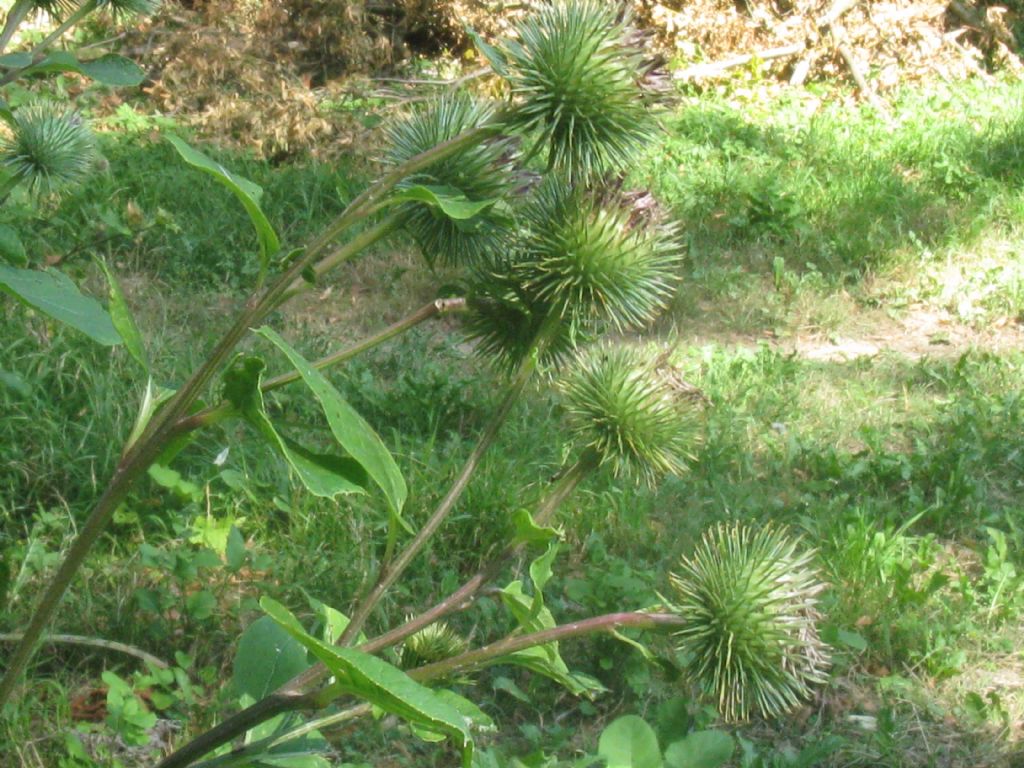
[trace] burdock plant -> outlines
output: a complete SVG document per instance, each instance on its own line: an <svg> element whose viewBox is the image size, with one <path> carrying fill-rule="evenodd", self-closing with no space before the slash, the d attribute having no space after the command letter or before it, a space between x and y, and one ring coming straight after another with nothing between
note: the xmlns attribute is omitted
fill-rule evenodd
<svg viewBox="0 0 1024 768"><path fill-rule="evenodd" d="M642 51L634 45L635 38L619 4L597 0L579 0L573 3L552 3L524 21L518 29L518 39L506 43L491 55L497 69L508 78L513 95L524 102L512 121L535 138L535 151L545 154L549 169L565 172L575 182L625 166L637 147L653 136L653 124L638 83L646 69Z"/></svg>
<svg viewBox="0 0 1024 768"><path fill-rule="evenodd" d="M62 192L84 180L90 173L95 157L95 144L91 131L79 112L54 102L40 101L21 107L14 115L9 135L0 140L0 162L11 175L2 192L4 196L16 185L23 184L34 194L45 195Z"/></svg>
<svg viewBox="0 0 1024 768"><path fill-rule="evenodd" d="M283 747L314 730L377 710L401 717L426 739L452 738L470 765L473 741L471 725L487 718L457 693L429 688L495 662L521 665L578 693L593 691L593 683L568 669L557 644L571 637L619 628L681 629L685 615L628 611L558 625L542 597L559 545L556 518L559 508L585 478L602 467L651 481L668 472L682 472L697 440L693 402L636 351L620 352L605 346L581 357L562 388L578 449L534 506L508 512L508 541L456 590L391 628L379 610L389 592L448 519L488 453L510 411L541 367L556 375L585 339L647 325L670 302L680 265L680 248L671 228L651 217L635 217L620 198L590 188L614 189L616 174L650 130L637 53L625 19L609 4L592 0L562 0L521 25L517 39L483 51L509 85L507 101L491 105L457 94L414 112L387 133L392 143L382 175L307 244L284 246L259 205L260 190L175 138L170 139L186 162L226 185L242 201L257 234L260 278L251 297L201 365L173 393L157 389L145 345L111 274L112 314L86 318L116 330L147 376L139 415L115 471L41 599L0 680L0 707L12 693L32 652L81 563L135 483L154 462L168 462L209 427L233 419L242 422L287 464L309 493L331 499L347 493L377 493L390 521L373 562L364 565L369 586L351 605L339 635L314 636L288 609L265 597L261 605L293 645L287 656L317 662L268 694L260 685L251 702L159 763L162 768L188 766L276 716L303 710L314 719L207 760L206 766L261 764L287 759ZM439 313L465 308L468 331L502 371L498 404L445 495L417 528L402 514L410 491L384 442L320 372ZM309 362L266 323L290 300L398 229L412 236L430 261L466 267L467 300L440 300L349 349ZM496 590L515 628L509 635L471 649L435 624L471 607L484 587L494 588L531 548L541 550L524 574ZM264 394L300 382L307 387L336 443L327 454L281 435ZM257 657L239 668L251 668L281 652L282 638L261 632L238 646ZM542 185L522 184L536 153L546 154L549 177ZM407 670L386 662L380 652L403 644ZM288 363L288 372L265 378L268 353Z"/></svg>
<svg viewBox="0 0 1024 768"><path fill-rule="evenodd" d="M477 213L468 219L451 218L429 202L429 196L421 201L410 200L400 208L401 224L414 238L427 261L461 265L473 264L498 258L506 252L512 240L512 224L505 201L512 193L516 183L514 142L508 137L497 136L492 139L468 148L459 155L439 161L423 171L406 178L398 187L406 190L423 186L440 194L457 195ZM387 132L389 147L386 157L390 165L399 166L426 151L494 118L495 107L465 94L456 94L417 110L407 119L392 125Z"/></svg>
<svg viewBox="0 0 1024 768"><path fill-rule="evenodd" d="M685 622L676 635L691 678L715 701L722 715L731 721L744 721L754 714L773 718L793 709L810 697L813 687L824 682L829 658L816 629L818 597L825 587L812 564L814 553L781 529L770 527L756 529L744 524L720 525L706 533L691 557L683 559L677 572L671 576L675 609Z"/></svg>
<svg viewBox="0 0 1024 768"><path fill-rule="evenodd" d="M574 433L579 443L595 451L616 475L631 474L651 483L665 474L680 474L685 471L687 459L692 458L700 433L695 418L696 404L655 371L636 349L625 347L598 347L584 355L577 367L561 385Z"/></svg>

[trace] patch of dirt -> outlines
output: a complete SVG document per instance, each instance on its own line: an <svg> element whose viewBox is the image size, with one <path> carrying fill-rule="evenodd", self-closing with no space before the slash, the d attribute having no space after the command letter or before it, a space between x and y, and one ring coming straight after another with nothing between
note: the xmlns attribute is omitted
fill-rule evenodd
<svg viewBox="0 0 1024 768"><path fill-rule="evenodd" d="M959 323L945 311L923 306L909 310L900 319L876 318L872 328L865 335L858 337L835 336L826 340L818 338L797 338L792 344L792 349L805 359L831 361L845 361L892 352L914 359L925 357L956 357L972 349L983 349L994 352L1000 352L1024 349L1024 328L1018 323L1005 322L981 329Z"/></svg>
<svg viewBox="0 0 1024 768"><path fill-rule="evenodd" d="M806 320L806 309L793 305L787 311L764 301L765 318L748 321L750 297L743 297L733 302L701 301L687 310L683 319L674 323L672 328L662 328L657 335L676 340L679 345L697 347L713 344L728 347L754 348L766 344L774 349L806 359L827 362L842 362L893 353L914 360L925 357L955 358L971 350L984 350L996 353L1024 350L1024 323L1014 318L1002 317L985 324L968 324L951 311L925 303L915 304L898 312L887 311L883 308L866 308L844 294L817 298L821 301L835 300L842 315L840 322L825 330ZM811 296L803 303L814 303Z"/></svg>

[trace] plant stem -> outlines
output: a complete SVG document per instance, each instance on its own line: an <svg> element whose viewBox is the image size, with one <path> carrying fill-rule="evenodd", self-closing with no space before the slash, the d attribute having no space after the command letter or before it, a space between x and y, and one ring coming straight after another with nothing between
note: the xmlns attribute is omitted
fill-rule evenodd
<svg viewBox="0 0 1024 768"><path fill-rule="evenodd" d="M382 572L370 596L361 603L358 615L364 623L376 602L415 556L451 510L486 450L493 442L502 423L536 367L539 357L559 327L560 318L553 316L546 320L538 332L532 353L527 354L506 391L505 397L453 485L428 522L401 554L394 565ZM373 653L401 641L438 619L462 609L478 590L494 576L506 561L504 557L473 577L460 588L426 612L387 633L360 645L358 649L366 653ZM260 721L254 722L250 710L262 704L262 700L226 719L216 727L217 734L214 738L210 732L202 734L159 763L158 768L184 768L214 749L240 735ZM565 473L542 505L536 517L537 521L549 519L555 508L579 483L596 460L589 454ZM329 674L323 663L318 663L281 686L268 697L284 702L313 695L309 688ZM358 633L357 629L352 633L344 632L336 644L344 644ZM265 717L269 718L284 710L265 709ZM347 626L351 628L357 619L354 615ZM429 526L430 534L423 534Z"/></svg>
<svg viewBox="0 0 1024 768"><path fill-rule="evenodd" d="M404 178L485 138L497 130L497 124L488 124L468 131L413 158L392 170L353 201L282 275L260 296L253 296L237 319L207 358L169 402L158 412L133 446L126 452L112 478L86 521L40 601L20 642L9 659L0 686L0 710L7 702L36 646L38 639L55 612L66 590L91 548L134 483L158 457L169 440L180 431L178 423L228 359L231 353L247 332L277 306L280 299L306 269L318 261L322 253L341 232L363 217L364 211L385 195ZM362 239L375 237L372 226L346 245L354 256Z"/></svg>
<svg viewBox="0 0 1024 768"><path fill-rule="evenodd" d="M312 368L320 370L342 363L393 338L398 335L433 317L463 310L466 305L465 299L457 298L438 299L422 307L414 313L354 345L330 354L311 363ZM176 426L176 432L180 434L190 432L196 429L214 424L231 413L229 403L221 403L206 408L180 420ZM259 389L264 393L278 389L301 379L301 375L296 370L264 380Z"/></svg>
<svg viewBox="0 0 1024 768"><path fill-rule="evenodd" d="M427 320L442 315L463 310L466 304L465 298L456 298L436 299L425 305L408 316L354 345L330 354L312 363L312 367L320 370L346 361L405 332ZM261 386L263 393L274 390L301 379L301 375L296 370L264 380Z"/></svg>
<svg viewBox="0 0 1024 768"><path fill-rule="evenodd" d="M127 644L100 638L71 634L51 634L43 636L40 640L41 643L59 643L97 648L114 651L133 656L154 666L161 669L169 668L168 663L139 648ZM21 642L24 633L0 633L0 642Z"/></svg>
<svg viewBox="0 0 1024 768"><path fill-rule="evenodd" d="M685 620L676 614L660 613L622 612L608 614L562 625L529 634L510 636L482 648L469 651L454 657L411 670L408 675L419 681L424 682L476 669L499 661L504 657L521 650L597 632L629 627L641 629L668 629L684 626Z"/></svg>
<svg viewBox="0 0 1024 768"><path fill-rule="evenodd" d="M377 224L358 235L351 241L335 248L323 256L314 255L313 259L302 259L310 264L303 270L303 275L295 280L281 295L276 301L274 308L278 308L295 296L308 290L314 282L335 267L351 259L351 250L349 246L359 240L359 251L366 249L397 229L401 222L396 213L379 220ZM312 284L304 278L309 271L313 272L315 278ZM366 216L373 215L369 211ZM307 251L307 255L312 248Z"/></svg>
<svg viewBox="0 0 1024 768"><path fill-rule="evenodd" d="M10 9L6 18L2 33L0 33L0 55L5 50L17 29L25 19L28 13L32 8L32 3L28 0L16 0Z"/></svg>
<svg viewBox="0 0 1024 768"><path fill-rule="evenodd" d="M67 31L83 20L86 16L97 8L98 4L97 0L86 0L39 43L33 47L32 52L33 57L43 53Z"/></svg>
<svg viewBox="0 0 1024 768"><path fill-rule="evenodd" d="M486 452L494 442L501 427L535 370L540 356L547 346L561 320L553 315L544 322L538 333L531 350L524 357L507 388L503 399L446 495L438 505L433 514L391 564L383 569L369 595L359 603L342 635L338 641L339 646L349 643L362 629L366 621L385 593L394 583L433 536L453 509Z"/></svg>

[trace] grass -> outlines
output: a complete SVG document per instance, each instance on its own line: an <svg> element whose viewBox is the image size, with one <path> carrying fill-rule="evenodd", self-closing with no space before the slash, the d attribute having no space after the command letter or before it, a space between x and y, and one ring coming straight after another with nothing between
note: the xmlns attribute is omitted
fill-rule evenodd
<svg viewBox="0 0 1024 768"><path fill-rule="evenodd" d="M654 604L680 556L688 554L707 525L722 520L778 521L805 536L827 581L824 630L836 649L832 682L813 705L783 722L747 724L734 731L750 743L751 765L793 766L800 750L833 745L807 764L830 766L1013 766L1020 758L1022 573L1021 497L1024 471L1024 352L990 343L994 326L1009 334L1020 321L1022 295L1017 247L1022 219L1020 85L1001 81L906 92L888 125L869 111L832 106L795 91L774 102L725 94L693 97L666 119L667 136L634 175L654 187L684 229L689 246L686 287L655 336L631 340L656 354L669 346L682 373L707 396L706 433L690 472L652 489L631 487L601 470L561 510L565 541L547 602L561 620ZM232 699L218 682L229 676L234 642L266 593L302 611L310 596L344 609L368 577L352 565L380 559L387 519L376 497L344 497L334 505L297 491L282 467L242 428L229 427L188 449L175 465L191 484L146 482L132 495L61 612L59 629L130 642L172 661L196 687L187 697L176 683L166 712L208 724ZM253 236L230 196L210 191L161 144L115 134L103 146L112 168L91 194L69 199L32 232L32 249L93 280L87 259L94 241L119 268L164 380L177 381L212 340L251 277ZM7 303L0 320L0 451L0 550L13 579L2 630L16 628L116 459L117 439L129 429L139 380L126 355L95 348ZM495 376L462 345L454 321L420 328L332 373L332 379L392 447L412 491L406 515L414 524L427 516L495 406ZM572 644L569 665L599 678L616 693L592 703L571 699L536 677L502 666L481 674L470 692L502 725L486 740L489 765L557 765L594 750L600 724L623 709L653 715L681 697L693 723L714 724L668 663L656 668L610 637ZM451 589L508 537L510 511L535 503L568 459L561 406L549 387L539 385L517 409L451 521L373 620L382 627ZM308 355L336 348L420 305L447 276L425 273L402 251L360 262L303 304L285 328ZM63 765L69 697L96 686L105 667L129 679L136 667L125 659L60 646L39 655L27 693L0 727L0 762L30 766ZM263 185L271 218L294 243L351 195L363 170L309 165L275 168L237 156L219 155L227 165ZM349 762L443 764L445 756L405 739L385 722L337 741ZM271 398L273 416L317 443L323 430L302 389L288 388ZM505 620L493 595L452 627L480 642ZM900 323L924 311L942 314L949 341L936 345L932 328L910 345ZM242 533L246 553L237 568L220 555L231 524ZM872 340L871 354L837 354L839 337ZM801 343L806 336L823 340L829 355ZM15 206L15 222L36 221Z"/></svg>
<svg viewBox="0 0 1024 768"><path fill-rule="evenodd" d="M1022 309L1018 259L1013 242L1018 241L1023 201L1020 190L1024 166L1020 87L1011 80L909 88L893 105L893 118L887 121L872 110L827 103L809 90L756 91L744 98L733 94L690 97L664 122L668 139L654 150L632 181L652 188L683 224L690 249L692 290L680 297L680 314L688 319L729 312L722 320L732 328L809 326L827 333L843 322L843 307L828 307L836 286L844 286L858 301L896 308L924 300L974 323L1017 317ZM823 317L807 323L802 293ZM731 299L716 311L717 296ZM777 295L765 300L766 285Z"/></svg>
<svg viewBox="0 0 1024 768"><path fill-rule="evenodd" d="M253 283L258 269L255 238L247 216L231 194L209 177L188 169L169 143L153 139L154 132L101 134L100 148L106 169L56 206L37 211L24 200L4 210L5 221L30 234L24 245L38 260L74 269L87 265L94 256L101 255L125 270L168 282L211 285L221 289L245 289ZM359 191L363 172L355 162L330 166L313 162L277 168L239 153L229 153L204 145L202 151L264 188L263 205L284 244L299 244L316 232Z"/></svg>

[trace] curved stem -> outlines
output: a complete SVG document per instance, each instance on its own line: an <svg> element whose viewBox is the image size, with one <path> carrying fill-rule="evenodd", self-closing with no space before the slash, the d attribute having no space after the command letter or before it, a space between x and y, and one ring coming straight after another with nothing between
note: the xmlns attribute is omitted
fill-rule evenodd
<svg viewBox="0 0 1024 768"><path fill-rule="evenodd" d="M421 682L445 677L500 662L502 658L518 651L591 633L622 628L653 629L669 629L685 626L685 620L676 614L631 612L608 614L562 625L529 634L510 636L484 647L466 652L457 656L411 670L408 675Z"/></svg>
<svg viewBox="0 0 1024 768"><path fill-rule="evenodd" d="M354 345L330 354L312 363L312 367L321 370L346 361L403 333L431 318L462 310L466 307L466 299L457 297L435 300L423 306L408 316ZM274 390L301 379L301 375L296 370L264 380L261 386L263 393Z"/></svg>
<svg viewBox="0 0 1024 768"><path fill-rule="evenodd" d="M355 199L281 276L260 296L254 296L205 361L152 420L132 447L125 453L114 475L81 529L37 607L21 641L9 659L0 684L0 709L7 702L34 650L38 639L55 612L66 590L91 548L134 483L156 459L173 436L181 430L178 423L229 358L230 354L252 326L257 324L278 305L281 298L306 269L315 264L334 239L350 225L362 219L367 208L385 195L405 177L482 140L498 130L495 122L470 130L415 157L395 168ZM375 231L371 228L347 244L355 255L360 237L370 237Z"/></svg>
<svg viewBox="0 0 1024 768"><path fill-rule="evenodd" d="M139 648L123 643L100 638L71 634L50 634L41 638L40 643L58 643L82 646L114 651L133 656L158 668L163 669L169 668L167 662ZM24 638L24 633L0 633L0 642L19 642Z"/></svg>
<svg viewBox="0 0 1024 768"><path fill-rule="evenodd" d="M16 0L9 10L0 38L0 54L2 54L13 37L14 34L32 8L31 0Z"/></svg>
<svg viewBox="0 0 1024 768"><path fill-rule="evenodd" d="M684 625L683 619L675 614L666 614L635 612L623 612L604 615L566 624L529 634L508 637L484 647L408 671L410 677L423 683L497 663L510 654L533 647L589 634L623 628L652 629L670 629ZM228 754L204 762L196 768L227 768L246 764L260 754L317 730L367 715L373 710L372 706L366 703L353 706L340 712L309 721L284 734L267 738L242 746ZM164 768L168 765L166 761L157 768Z"/></svg>
<svg viewBox="0 0 1024 768"><path fill-rule="evenodd" d="M547 346L561 321L557 316L551 316L545 322L538 333L531 350L524 358L508 387L502 401L449 490L428 520L390 565L382 570L375 585L367 597L360 601L338 643L344 645L350 642L362 629L367 619L384 595L433 536L453 509L483 457L494 442L501 427L535 370L540 356Z"/></svg>
<svg viewBox="0 0 1024 768"><path fill-rule="evenodd" d="M314 262L303 269L302 274L308 274L307 270L312 271L314 276L314 282L338 265L349 260L355 252L359 252L366 249L397 229L400 223L399 217L394 214L382 219L378 223L359 234L349 242L337 247L324 256L314 257ZM312 284L301 275L286 289L276 301L274 308L278 308L295 296L308 290ZM373 211L367 211L366 216L372 215ZM303 258L299 260L305 262L311 260Z"/></svg>
<svg viewBox="0 0 1024 768"><path fill-rule="evenodd" d="M43 53L66 32L77 24L98 7L98 0L86 0L39 43L33 47L32 52L33 57Z"/></svg>
<svg viewBox="0 0 1024 768"><path fill-rule="evenodd" d="M463 310L466 305L465 299L461 298L436 299L415 312L381 331L353 345L330 354L311 363L312 368L321 370L340 364L393 338L423 322L434 317ZM180 420L176 426L178 433L187 433L199 428L215 424L230 413L230 405L225 402L205 408ZM259 388L264 393L278 389L301 379L301 375L296 370L264 380Z"/></svg>

